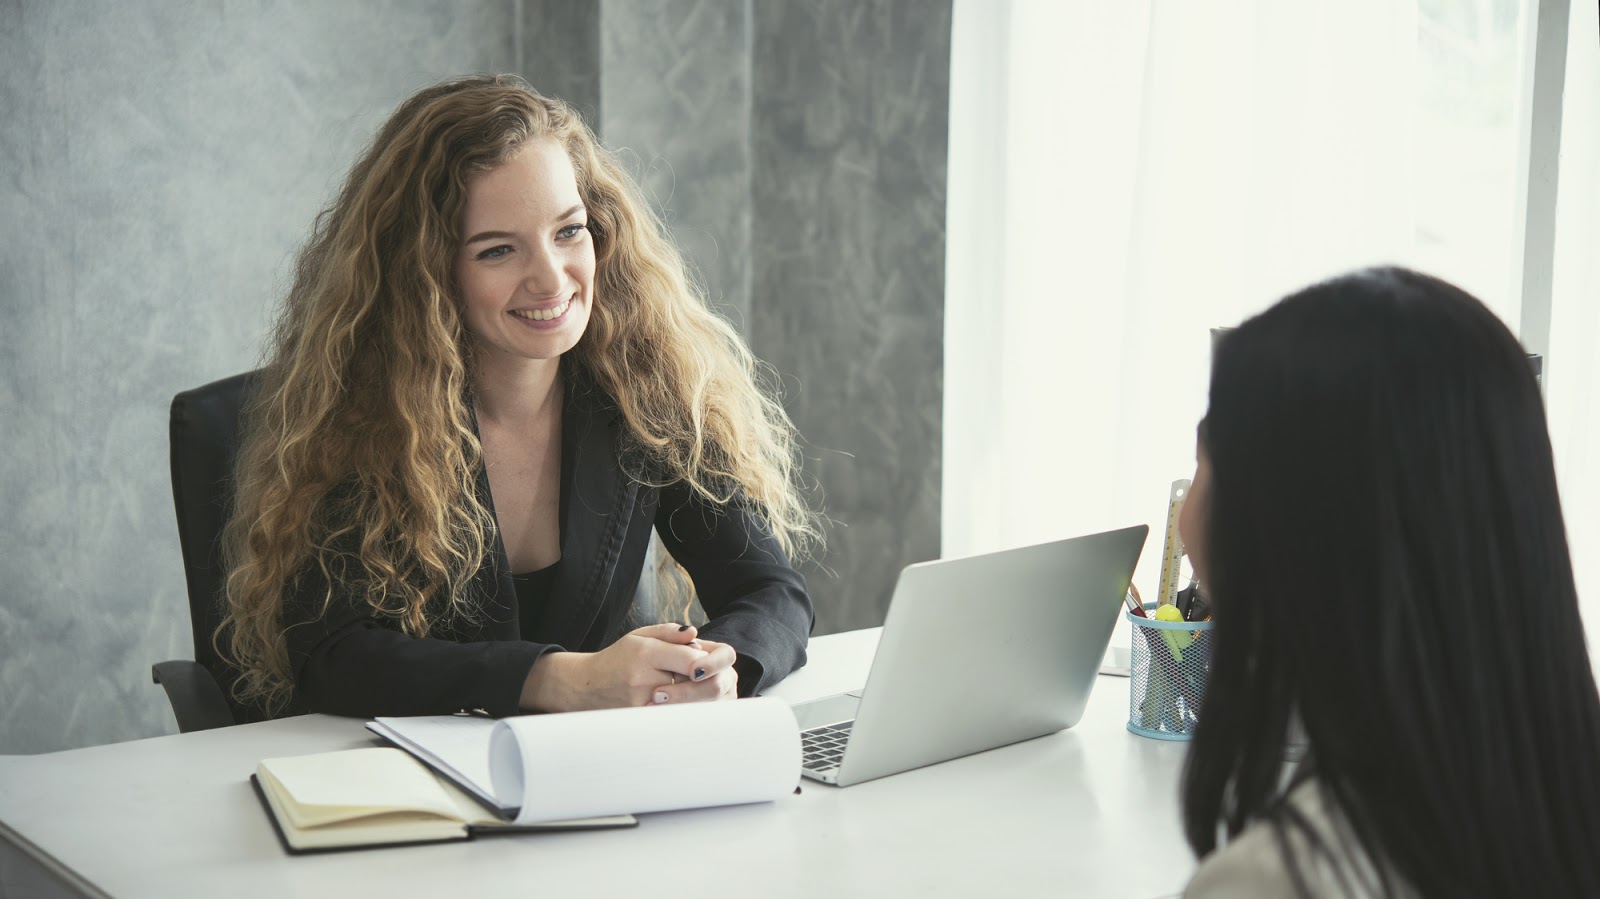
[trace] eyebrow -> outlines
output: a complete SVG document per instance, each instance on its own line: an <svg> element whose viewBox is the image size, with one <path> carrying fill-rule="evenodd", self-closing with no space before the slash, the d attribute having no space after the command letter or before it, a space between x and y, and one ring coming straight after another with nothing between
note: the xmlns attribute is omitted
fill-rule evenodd
<svg viewBox="0 0 1600 899"><path fill-rule="evenodd" d="M506 231L493 230L476 233L463 243L467 245L487 240L516 238L516 234ZM580 203L565 211L556 217L555 221L563 221L581 212L586 211L584 204Z"/></svg>

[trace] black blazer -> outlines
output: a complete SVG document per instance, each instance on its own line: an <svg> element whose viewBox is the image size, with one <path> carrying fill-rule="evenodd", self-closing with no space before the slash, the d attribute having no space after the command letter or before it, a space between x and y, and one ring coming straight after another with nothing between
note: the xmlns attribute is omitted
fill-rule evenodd
<svg viewBox="0 0 1600 899"><path fill-rule="evenodd" d="M562 560L535 631L549 643L523 641L515 592L503 544L496 535L489 558L470 582L476 614L418 639L401 633L395 621L374 617L362 601L335 583L327 614L316 615L328 585L315 561L302 571L285 605L284 626L295 683L294 709L354 716L447 714L464 709L482 709L497 717L518 713L521 689L536 658L552 650L597 651L624 635L653 527L675 560L689 573L709 620L699 634L737 650L740 695L753 695L802 666L814 615L803 580L758 518L736 504L716 507L680 483L663 488L647 487L624 471L621 416L610 399L580 376L568 377L563 414L560 510ZM479 470L477 497L493 508L486 473Z"/></svg>

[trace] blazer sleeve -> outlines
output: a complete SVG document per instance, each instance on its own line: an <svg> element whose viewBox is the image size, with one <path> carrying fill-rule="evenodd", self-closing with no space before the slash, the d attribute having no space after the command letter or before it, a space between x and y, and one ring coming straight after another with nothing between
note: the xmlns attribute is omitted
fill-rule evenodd
<svg viewBox="0 0 1600 899"><path fill-rule="evenodd" d="M481 709L497 717L518 714L522 685L538 656L560 647L512 640L466 642L409 636L401 631L396 622L376 616L339 581L337 564L329 568L334 572L332 592L324 614L321 609L330 580L314 560L301 571L284 611L285 638L295 681L295 704L309 711L357 717L451 714L464 709Z"/></svg>
<svg viewBox="0 0 1600 899"><path fill-rule="evenodd" d="M805 664L807 642L814 623L814 613L803 576L795 569L760 517L738 501L719 507L681 482L662 488L655 525L665 547L690 576L709 621L699 632L706 638L731 645L738 654L739 694L748 697L772 686Z"/></svg>

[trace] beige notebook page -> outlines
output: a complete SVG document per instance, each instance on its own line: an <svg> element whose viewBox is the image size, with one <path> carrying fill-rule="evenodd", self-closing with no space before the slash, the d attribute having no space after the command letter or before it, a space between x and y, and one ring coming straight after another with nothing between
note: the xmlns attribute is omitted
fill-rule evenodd
<svg viewBox="0 0 1600 899"><path fill-rule="evenodd" d="M258 764L258 776L263 772L275 780L292 801L283 806L292 826L303 829L383 814L410 812L459 821L459 807L437 782L431 772L400 750L391 748L364 748L302 756L267 759Z"/></svg>

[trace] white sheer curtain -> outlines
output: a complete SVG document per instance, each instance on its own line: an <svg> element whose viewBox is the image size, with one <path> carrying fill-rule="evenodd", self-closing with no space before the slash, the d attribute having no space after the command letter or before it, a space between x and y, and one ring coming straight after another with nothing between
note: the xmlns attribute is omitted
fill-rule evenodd
<svg viewBox="0 0 1600 899"><path fill-rule="evenodd" d="M1511 266L1521 46L1530 2L1488 0L1472 5L1434 0L1235 0L1225 3L956 0L953 38L945 380L944 555L962 555L1145 521L1153 530L1134 581L1149 589L1157 579L1168 484L1192 472L1193 427L1204 410L1211 327L1233 324L1296 287L1355 266L1396 262L1438 274L1476 293L1515 329L1521 310ZM1563 244L1570 259L1548 369L1569 505L1577 489L1600 501L1600 430L1595 411L1595 176L1593 143L1581 157L1587 174L1562 173L1563 217L1588 224L1588 242ZM1568 118L1568 141L1595 140Z"/></svg>
<svg viewBox="0 0 1600 899"><path fill-rule="evenodd" d="M1574 0L1571 7L1557 208L1555 259L1549 362L1546 383L1547 406L1572 551L1592 654L1600 665L1600 359L1600 190L1600 8L1591 0Z"/></svg>

